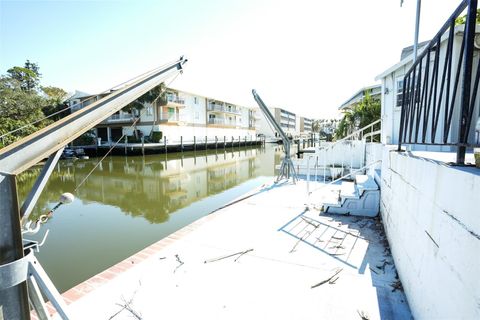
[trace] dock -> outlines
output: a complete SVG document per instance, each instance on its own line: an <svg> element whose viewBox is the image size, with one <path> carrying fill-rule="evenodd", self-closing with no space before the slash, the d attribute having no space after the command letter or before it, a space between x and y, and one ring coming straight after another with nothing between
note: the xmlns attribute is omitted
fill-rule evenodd
<svg viewBox="0 0 480 320"><path fill-rule="evenodd" d="M220 150L236 148L264 146L266 140L262 139L249 140L238 138L236 139L226 140L222 139L208 140L203 140L180 141L156 143L127 143L107 144L97 145L75 146L73 148L78 149L82 149L85 154L89 156L102 156L108 153L116 155L131 155L156 154L182 152L206 150Z"/></svg>
<svg viewBox="0 0 480 320"><path fill-rule="evenodd" d="M159 241L64 293L63 297L69 306L69 312L76 319L221 319L412 319L405 295L399 282L381 222L378 218L364 218L351 216L327 215L306 207L306 182L301 180L295 184L287 181L263 186Z"/></svg>

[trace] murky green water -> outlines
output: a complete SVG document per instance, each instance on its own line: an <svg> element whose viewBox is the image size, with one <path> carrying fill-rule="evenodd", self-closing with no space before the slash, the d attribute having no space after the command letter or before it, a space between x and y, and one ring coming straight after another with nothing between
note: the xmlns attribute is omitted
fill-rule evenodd
<svg viewBox="0 0 480 320"><path fill-rule="evenodd" d="M51 232L37 257L61 293L120 261L258 186L273 179L274 165L279 163L281 154L275 147L267 144L266 148L235 149L193 153L122 157L122 156L107 157L75 194L76 199L72 204L61 206L38 234L26 238L41 239L48 228ZM98 159L71 161L61 161L52 175L33 214L37 216L46 212L56 204L59 197L63 192L72 192L96 164ZM19 178L19 195L24 198L41 168L34 168Z"/></svg>

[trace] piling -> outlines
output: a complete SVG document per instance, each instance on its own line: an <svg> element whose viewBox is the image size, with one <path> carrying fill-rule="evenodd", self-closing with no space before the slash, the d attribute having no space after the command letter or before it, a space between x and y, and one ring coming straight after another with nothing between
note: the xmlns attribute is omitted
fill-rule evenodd
<svg viewBox="0 0 480 320"><path fill-rule="evenodd" d="M141 139L142 147L141 146L142 150L142 155L144 156L145 155L144 144L144 138L142 135Z"/></svg>
<svg viewBox="0 0 480 320"><path fill-rule="evenodd" d="M129 137L125 136L125 151L124 152L126 156L127 154L127 148L128 138Z"/></svg>
<svg viewBox="0 0 480 320"><path fill-rule="evenodd" d="M164 136L164 143L165 153L167 153L167 138L168 137Z"/></svg>
<svg viewBox="0 0 480 320"><path fill-rule="evenodd" d="M208 148L208 138L209 137L205 136L205 150L209 149Z"/></svg>
<svg viewBox="0 0 480 320"><path fill-rule="evenodd" d="M184 151L183 142L183 136L181 136L180 139L180 146L182 153ZM183 167L183 164L182 165Z"/></svg>
<svg viewBox="0 0 480 320"><path fill-rule="evenodd" d="M215 149L218 150L218 138L219 137L215 136Z"/></svg>
<svg viewBox="0 0 480 320"><path fill-rule="evenodd" d="M194 151L196 151L196 136L192 137L194 138Z"/></svg>
<svg viewBox="0 0 480 320"><path fill-rule="evenodd" d="M224 151L226 147L226 136L224 136L224 143L223 141Z"/></svg>

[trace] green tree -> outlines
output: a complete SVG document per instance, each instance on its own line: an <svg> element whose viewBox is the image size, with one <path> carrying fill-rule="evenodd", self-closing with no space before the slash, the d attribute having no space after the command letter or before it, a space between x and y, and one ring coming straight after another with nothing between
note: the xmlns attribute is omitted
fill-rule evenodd
<svg viewBox="0 0 480 320"><path fill-rule="evenodd" d="M372 123L380 118L381 114L381 105L379 100L372 98L369 91L366 91L364 97L361 102L352 107L351 109L346 111L342 119L339 124L335 133L335 137L337 140L343 138L354 131L364 127Z"/></svg>
<svg viewBox="0 0 480 320"><path fill-rule="evenodd" d="M467 16L465 15L460 17L459 17L455 19L455 25L461 25L466 23L466 20ZM480 8L477 9L476 20L476 24L480 24Z"/></svg>
<svg viewBox="0 0 480 320"><path fill-rule="evenodd" d="M60 88L51 86L43 87L42 85L41 90L45 96L45 106L41 109L45 115L50 115L55 113L61 110L66 108L65 101L68 95L66 91ZM70 113L69 109L61 112L56 115L51 117L52 120L56 121L64 117Z"/></svg>
<svg viewBox="0 0 480 320"><path fill-rule="evenodd" d="M139 115L141 111L147 103L152 103L156 102L159 105L166 105L167 102L166 97L166 85L162 82L157 86L150 90L146 93L137 99L126 106L121 110L134 114L136 110ZM134 133L137 140L138 138L138 132L135 125Z"/></svg>
<svg viewBox="0 0 480 320"><path fill-rule="evenodd" d="M50 121L41 121L37 123L28 125L44 117L42 110L45 100L34 91L27 91L22 87L22 83L16 79L9 77L2 76L0 79L0 135L24 127L23 128L3 137L0 141L0 146L2 147L38 130L48 124Z"/></svg>
<svg viewBox="0 0 480 320"><path fill-rule="evenodd" d="M20 83L20 87L24 90L28 91L36 89L39 83L41 75L39 72L39 68L38 65L27 60L25 63L24 67L15 66L7 70L7 72L11 78L16 80Z"/></svg>

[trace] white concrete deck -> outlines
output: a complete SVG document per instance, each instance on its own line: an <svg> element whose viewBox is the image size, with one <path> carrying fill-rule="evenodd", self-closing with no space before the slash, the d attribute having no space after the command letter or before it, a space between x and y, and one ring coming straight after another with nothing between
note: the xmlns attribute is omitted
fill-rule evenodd
<svg viewBox="0 0 480 320"><path fill-rule="evenodd" d="M174 234L168 244L112 279L100 285L70 304L69 309L75 319L320 319L362 319L361 315L365 315L365 319L410 319L411 315L403 292L399 290L392 291L396 273L379 220L342 216L319 216L319 212L305 211L305 181L295 185L287 183L275 187L211 214L198 223L194 223L187 233L179 231L179 238ZM250 249L254 249L245 254L205 263L210 260ZM328 279L338 272L337 276L316 287L311 287Z"/></svg>

